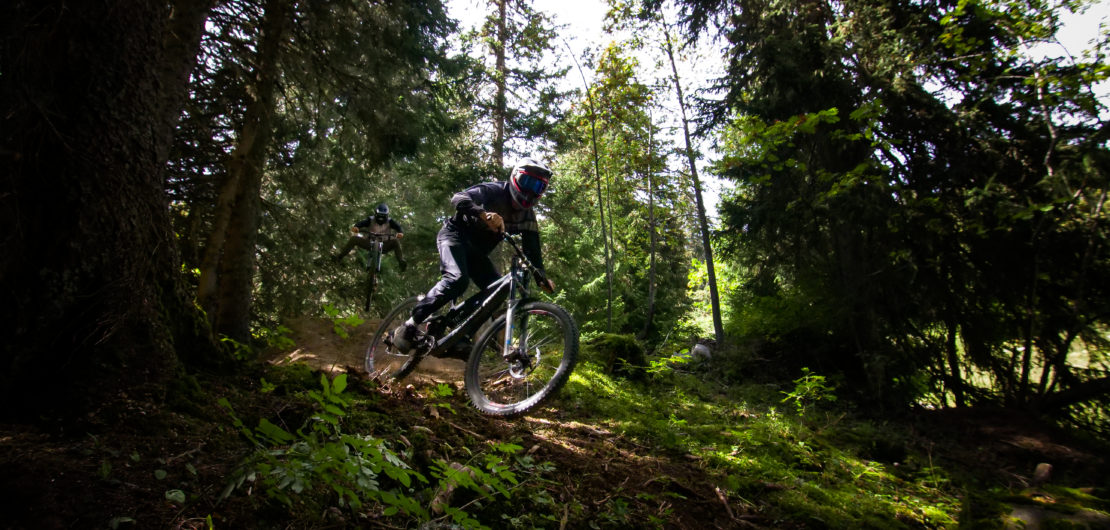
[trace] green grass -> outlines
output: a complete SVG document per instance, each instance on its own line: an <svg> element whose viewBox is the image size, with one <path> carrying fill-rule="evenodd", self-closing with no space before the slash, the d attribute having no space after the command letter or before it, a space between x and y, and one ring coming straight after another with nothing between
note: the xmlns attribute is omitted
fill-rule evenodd
<svg viewBox="0 0 1110 530"><path fill-rule="evenodd" d="M913 527L955 527L961 503L943 470L928 466L908 466L916 471L906 471L903 462L879 462L860 456L873 453L876 440L898 436L868 422L847 419L845 415L818 408L800 417L782 402L784 393L768 386L726 387L690 373L670 372L656 374L649 383L639 384L608 378L597 364L588 361L580 363L560 398L563 408L573 410L579 421L592 421L666 453L693 455L726 486L730 497L746 502L771 517L815 526L868 528ZM905 460L927 460L927 456L907 454Z"/></svg>

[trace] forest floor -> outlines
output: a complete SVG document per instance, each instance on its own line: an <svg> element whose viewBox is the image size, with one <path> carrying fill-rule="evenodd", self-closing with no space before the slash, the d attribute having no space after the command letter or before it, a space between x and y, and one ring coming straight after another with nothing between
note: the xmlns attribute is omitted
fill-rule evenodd
<svg viewBox="0 0 1110 530"><path fill-rule="evenodd" d="M427 359L414 376L393 387L380 387L361 379L363 347L376 322L365 322L342 338L329 320L307 319L289 323L294 346L270 353L270 366L297 365L301 369L264 369L242 380L202 382L203 389L182 390L182 399L158 406L122 398L78 422L0 426L0 528L415 528L414 519L400 520L381 508L339 509L328 488L280 499L290 486L238 480L236 488L229 488L254 450L216 397L224 397L246 426L267 418L293 433L308 422L313 404L297 397L323 374L347 374L353 405L344 428L390 441L395 450L426 471L440 462L480 468L476 462L494 462L506 442L518 447L502 469L511 471L512 500L459 492L450 501L492 528L844 528L828 517L782 509L780 492L804 492L804 486L751 476L740 490L730 487L712 458L630 436L565 402L516 419L489 418L470 409L461 393L462 361ZM973 480L944 493L960 501L947 510L963 519L960 528L1048 528L1064 520L1078 528L1110 528L1106 498L1108 467L1105 454L1094 446L1016 413L926 412L884 427L912 432L912 448L869 442L868 458L896 467L912 451L927 454L932 475L936 465ZM955 527L954 520L899 511L851 525L874 528ZM428 510L423 528L451 528L450 513L431 509L445 492L441 487L435 499L421 498ZM1086 507L1052 511L1061 493L1090 497ZM1054 470L1043 483L1033 471L1042 462ZM997 500L1000 492L1017 492L1004 507ZM973 482L983 495L971 493L967 485ZM833 467L827 462L802 466ZM1049 490L1050 482L1067 487Z"/></svg>

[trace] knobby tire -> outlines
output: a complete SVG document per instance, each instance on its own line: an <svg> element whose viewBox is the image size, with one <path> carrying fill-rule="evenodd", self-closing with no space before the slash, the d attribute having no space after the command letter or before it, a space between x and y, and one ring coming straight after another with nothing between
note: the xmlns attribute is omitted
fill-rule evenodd
<svg viewBox="0 0 1110 530"><path fill-rule="evenodd" d="M421 360L411 352L400 352L390 345L391 333L409 317L413 308L419 300L419 295L407 299L391 310L382 320L372 339L365 355L364 367L371 378L383 380L401 379L409 374Z"/></svg>
<svg viewBox="0 0 1110 530"><path fill-rule="evenodd" d="M569 378L577 359L579 344L579 334L576 323L566 310L554 304L540 301L522 303L514 311L512 348L518 352L522 337L521 330L526 329L528 365L522 366L519 361L514 366L502 358L502 347L506 316L501 316L482 332L475 344L466 365L465 385L472 405L483 413L500 416L512 416L522 414L559 390Z"/></svg>

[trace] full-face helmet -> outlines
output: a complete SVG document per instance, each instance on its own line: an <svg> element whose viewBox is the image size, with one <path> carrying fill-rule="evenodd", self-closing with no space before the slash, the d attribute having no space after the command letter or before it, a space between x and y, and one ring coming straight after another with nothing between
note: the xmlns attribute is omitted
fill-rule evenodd
<svg viewBox="0 0 1110 530"><path fill-rule="evenodd" d="M510 176L510 190L514 203L521 208L529 208L534 205L547 189L552 172L542 163L532 158L524 158L512 170Z"/></svg>
<svg viewBox="0 0 1110 530"><path fill-rule="evenodd" d="M380 203L376 208L374 215L375 221L379 223L384 223L388 220L389 216L389 207L384 203Z"/></svg>

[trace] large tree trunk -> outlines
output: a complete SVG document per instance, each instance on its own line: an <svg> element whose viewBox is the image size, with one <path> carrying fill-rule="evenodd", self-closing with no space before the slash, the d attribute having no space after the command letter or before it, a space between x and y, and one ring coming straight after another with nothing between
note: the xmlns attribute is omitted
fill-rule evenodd
<svg viewBox="0 0 1110 530"><path fill-rule="evenodd" d="M163 187L163 173L174 124L206 11L195 2L179 12L169 3L135 1L77 2L7 1L0 10L4 38L0 53L0 222L3 228L0 260L1 321L6 328L0 356L0 380L6 412L33 417L55 405L65 405L72 413L125 390L131 396L159 396L180 367L178 353L214 347L187 298L179 272L180 264Z"/></svg>
<svg viewBox="0 0 1110 530"><path fill-rule="evenodd" d="M236 147L230 157L227 178L219 197L213 231L208 240L202 265L198 298L208 314L214 330L243 344L250 341L250 310L253 291L256 245L261 212L261 183L271 137L281 44L285 36L290 5L290 0L270 0L266 3L258 49L254 62L253 83L250 92L253 96L247 105L243 124L239 131Z"/></svg>

